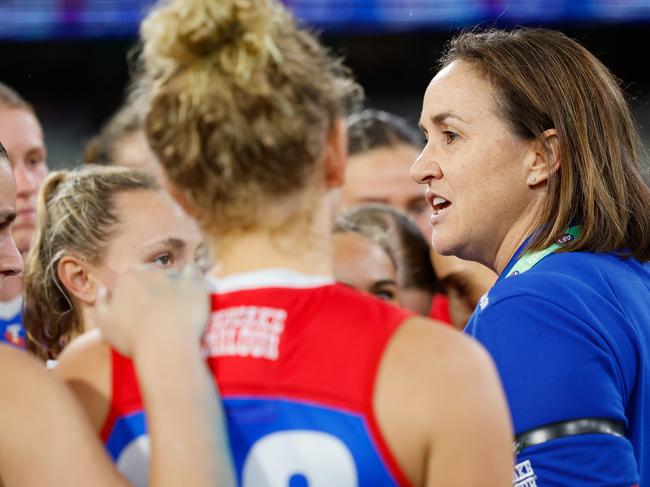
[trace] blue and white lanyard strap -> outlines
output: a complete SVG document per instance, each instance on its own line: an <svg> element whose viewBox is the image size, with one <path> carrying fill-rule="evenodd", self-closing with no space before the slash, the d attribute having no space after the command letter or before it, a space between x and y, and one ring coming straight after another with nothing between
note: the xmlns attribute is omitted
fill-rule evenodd
<svg viewBox="0 0 650 487"><path fill-rule="evenodd" d="M555 243L544 249L532 252L526 252L524 256L519 259L510 270L505 277L509 277L513 275L517 275L525 272L529 270L545 257L578 237L581 231L581 225L576 225L568 228L565 232Z"/></svg>

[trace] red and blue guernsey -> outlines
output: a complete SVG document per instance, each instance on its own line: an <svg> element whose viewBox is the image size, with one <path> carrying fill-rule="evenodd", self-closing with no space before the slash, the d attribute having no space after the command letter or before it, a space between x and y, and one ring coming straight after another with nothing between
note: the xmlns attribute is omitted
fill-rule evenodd
<svg viewBox="0 0 650 487"><path fill-rule="evenodd" d="M385 347L398 326L409 316L405 311L326 279L283 270L266 270L226 277L218 282L212 298L212 312L204 343L206 357L220 387L225 408L230 442L240 486L277 486L288 487L331 485L339 486L388 486L409 484L390 453L376 423L372 402L376 373ZM113 351L113 393L111 410L102 432L102 437L112 458L133 483L145 486L148 461L148 441L145 418L133 368L130 362Z"/></svg>
<svg viewBox="0 0 650 487"><path fill-rule="evenodd" d="M0 302L0 342L7 343L23 350L26 345L26 336L25 331L22 325L22 296L19 296L10 301L4 302Z"/></svg>

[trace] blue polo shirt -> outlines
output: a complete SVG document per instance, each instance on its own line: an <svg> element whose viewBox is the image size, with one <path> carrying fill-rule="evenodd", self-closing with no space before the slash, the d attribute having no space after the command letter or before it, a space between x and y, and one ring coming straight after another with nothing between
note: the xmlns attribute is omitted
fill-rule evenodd
<svg viewBox="0 0 650 487"><path fill-rule="evenodd" d="M650 264L605 253L551 253L526 272L506 277L518 258L517 253L487 295L482 299L467 326L466 332L478 340L488 349L495 361L505 389L517 434L554 422L583 418L606 418L622 422L625 426L627 439L601 433L559 438L524 450L517 458L514 479L515 487L586 486L615 486L650 485Z"/></svg>

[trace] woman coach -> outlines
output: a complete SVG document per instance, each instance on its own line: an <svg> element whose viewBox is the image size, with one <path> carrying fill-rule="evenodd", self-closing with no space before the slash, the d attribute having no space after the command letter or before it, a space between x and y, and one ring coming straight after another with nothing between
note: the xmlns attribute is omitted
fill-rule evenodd
<svg viewBox="0 0 650 487"><path fill-rule="evenodd" d="M427 197L432 207L433 246L438 253L478 261L500 274L498 281L480 303L466 329L489 349L497 363L508 397L517 437L516 486L547 486L644 485L650 481L650 241L650 191L640 175L639 136L619 84L603 64L581 46L560 33L538 29L464 33L452 40L441 61L441 68L426 90L420 123L429 141L412 168L412 178L427 186Z"/></svg>

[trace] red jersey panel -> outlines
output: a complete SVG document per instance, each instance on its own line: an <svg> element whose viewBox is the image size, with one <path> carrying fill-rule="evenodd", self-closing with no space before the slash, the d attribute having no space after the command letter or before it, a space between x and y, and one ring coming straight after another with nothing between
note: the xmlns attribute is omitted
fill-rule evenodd
<svg viewBox="0 0 650 487"><path fill-rule="evenodd" d="M391 455L377 426L371 405L377 369L387 343L397 328L409 315L406 311L326 279L280 270L270 270L230 276L215 283L210 320L204 339L204 353L222 393L232 451L240 486L278 486L323 485L352 486L406 485L407 481ZM130 478L145 475L138 466L147 455L146 424L131 362L113 353L113 406L102 435L112 456Z"/></svg>

